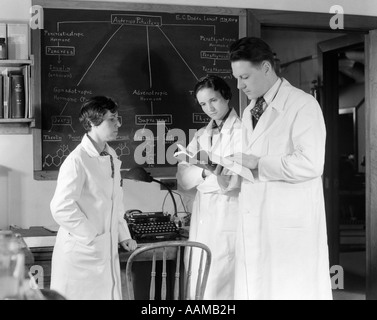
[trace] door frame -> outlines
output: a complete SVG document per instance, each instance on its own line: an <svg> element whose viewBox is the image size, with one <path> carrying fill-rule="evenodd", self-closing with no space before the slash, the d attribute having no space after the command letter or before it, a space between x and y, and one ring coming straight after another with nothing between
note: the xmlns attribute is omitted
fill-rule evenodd
<svg viewBox="0 0 377 320"><path fill-rule="evenodd" d="M366 38L365 44L366 70L366 159L366 256L366 298L372 300L377 300L377 198L376 200L377 191L377 115L377 30L371 30Z"/></svg>
<svg viewBox="0 0 377 320"><path fill-rule="evenodd" d="M339 221L340 217L339 210L339 159L338 136L339 98L338 73L339 74L338 54L343 51L364 44L364 34L356 33L328 40L318 43L318 57L320 74L319 79L322 100L320 102L323 112L326 124L327 136L326 143L325 164L323 177L324 183L324 192L325 200L327 229L330 260L330 266L339 265L340 240L339 227Z"/></svg>

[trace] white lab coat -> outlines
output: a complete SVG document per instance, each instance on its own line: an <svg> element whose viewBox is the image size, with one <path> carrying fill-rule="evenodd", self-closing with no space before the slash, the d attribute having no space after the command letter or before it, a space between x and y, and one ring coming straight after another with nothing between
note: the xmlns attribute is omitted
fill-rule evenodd
<svg viewBox="0 0 377 320"><path fill-rule="evenodd" d="M240 202L240 213L236 257L236 299L332 299L323 190L321 176L323 172L326 132L322 112L318 103L312 96L292 86L284 80L275 98L263 114L253 131L250 109L256 104L254 99L245 110L243 116L243 122L247 137L245 149L250 154L260 157L259 168L254 171L256 179L254 183L244 180L241 187Z"/></svg>
<svg viewBox="0 0 377 320"><path fill-rule="evenodd" d="M214 300L229 300L234 299L234 262L237 221L238 217L238 200L241 178L225 170L222 176L210 175L206 179L202 179L202 168L182 162L178 166L177 179L180 186L186 190L195 189L197 190L193 204L189 240L196 241L206 244L212 251L212 262L204 298ZM188 146L188 150L194 153L201 149L223 156L228 156L236 152L241 152L242 142L242 123L233 109L227 119L219 135L215 135L211 145L210 141L212 133L212 120L207 127L198 131ZM194 298L195 277L197 273L193 270L191 299ZM193 257L193 267L200 258L197 253ZM186 255L186 266L188 260Z"/></svg>
<svg viewBox="0 0 377 320"><path fill-rule="evenodd" d="M51 287L68 299L77 300L97 300L122 299L118 247L118 242L131 238L126 221L121 217L124 213L123 204L123 191L121 185L120 167L121 163L117 158L115 151L107 145L107 152L112 155L114 163L114 178L111 178L110 156L100 156L90 139L85 135L81 142L63 163L60 169L55 193L50 206L53 217L60 226L53 253L52 264Z"/></svg>

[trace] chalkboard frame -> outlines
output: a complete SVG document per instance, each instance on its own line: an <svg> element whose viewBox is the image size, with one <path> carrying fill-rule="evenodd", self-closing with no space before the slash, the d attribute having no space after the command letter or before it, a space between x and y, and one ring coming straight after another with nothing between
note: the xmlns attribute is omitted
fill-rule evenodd
<svg viewBox="0 0 377 320"><path fill-rule="evenodd" d="M231 15L238 16L239 20L239 37L246 36L247 28L247 10L245 9L218 7L190 6L180 5L149 4L143 3L132 3L96 1L75 1L53 0L32 0L32 6L38 5L43 8L56 9L114 10L125 11L157 12L191 14L202 14ZM48 171L42 170L42 120L41 97L41 43L40 30L32 30L32 55L34 63L32 70L32 81L34 84L32 104L35 112L35 119L36 125L32 132L33 136L34 166L34 180L56 180L58 175L58 170L54 171ZM150 172L153 177L174 177L176 172L176 167L167 167L145 168ZM239 111L243 110L247 104L247 99L245 95L240 92L239 97L240 106Z"/></svg>

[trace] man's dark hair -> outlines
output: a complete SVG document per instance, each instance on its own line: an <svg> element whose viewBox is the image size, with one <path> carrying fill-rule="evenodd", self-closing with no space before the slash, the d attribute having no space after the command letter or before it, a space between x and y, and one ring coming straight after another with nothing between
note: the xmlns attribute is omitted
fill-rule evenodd
<svg viewBox="0 0 377 320"><path fill-rule="evenodd" d="M230 61L234 62L242 60L251 62L253 65L258 66L264 61L269 61L273 69L275 69L275 65L274 54L269 45L260 38L252 37L244 37L231 44L230 49Z"/></svg>
<svg viewBox="0 0 377 320"><path fill-rule="evenodd" d="M90 131L93 123L94 127L99 125L104 121L104 117L108 110L112 113L116 113L118 111L118 107L117 103L110 98L103 96L97 96L87 100L81 107L79 119L85 130Z"/></svg>
<svg viewBox="0 0 377 320"><path fill-rule="evenodd" d="M196 85L194 89L195 99L198 92L202 89L207 88L211 88L215 91L221 92L220 93L225 100L231 100L232 96L232 93L230 88L226 81L220 77L213 75L207 75L207 76L200 78Z"/></svg>

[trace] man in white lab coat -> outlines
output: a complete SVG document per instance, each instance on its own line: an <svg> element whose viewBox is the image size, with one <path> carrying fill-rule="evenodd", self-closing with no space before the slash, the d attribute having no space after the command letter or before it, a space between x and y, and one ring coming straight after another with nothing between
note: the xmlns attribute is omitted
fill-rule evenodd
<svg viewBox="0 0 377 320"><path fill-rule="evenodd" d="M235 154L232 158L252 170L255 177L255 183L244 180L241 187L240 202L240 215L236 256L236 299L332 299L323 190L321 176L323 172L324 162L326 130L321 109L314 97L292 86L284 79L278 77L274 69L274 60L273 53L268 45L259 38L246 37L237 41L230 47L230 58L233 74L238 82L238 88L244 92L251 101L243 114L245 153Z"/></svg>
<svg viewBox="0 0 377 320"><path fill-rule="evenodd" d="M127 224L123 217L124 212L120 170L121 163L117 158L117 153L106 143L116 138L120 124L118 118L118 107L116 103L107 97L94 97L84 103L81 109L80 120L88 132L83 138L80 144L69 155L60 168L56 190L50 206L53 217L60 226L52 258L51 288L63 295L68 300L117 300L122 299L118 246L118 242L128 251L136 249L137 244L131 238Z"/></svg>

